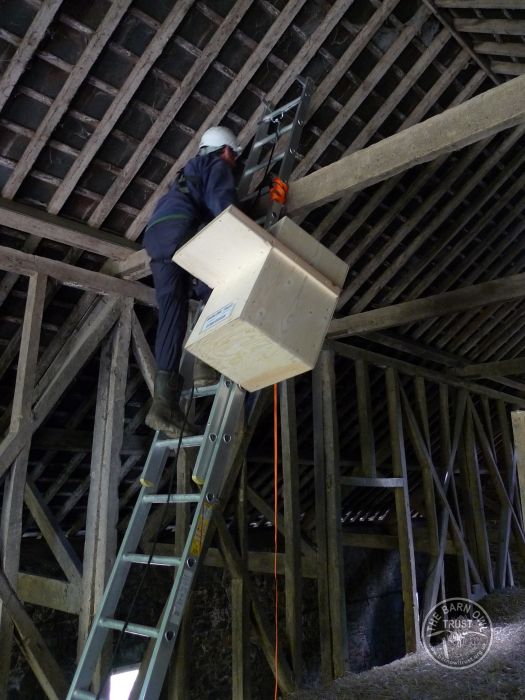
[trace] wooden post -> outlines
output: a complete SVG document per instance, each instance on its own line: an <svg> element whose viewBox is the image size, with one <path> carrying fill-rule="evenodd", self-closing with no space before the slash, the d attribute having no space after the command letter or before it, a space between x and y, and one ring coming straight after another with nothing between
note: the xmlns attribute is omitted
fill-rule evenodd
<svg viewBox="0 0 525 700"><path fill-rule="evenodd" d="M510 506L506 504L502 504L501 516L499 528L498 547L495 584L497 588L503 588L507 585L513 585L512 567L509 550L509 545L512 519ZM498 401L497 407L499 423L503 445L503 456L506 474L505 479L510 501L514 503L514 498L516 486L516 465L514 457L511 433L507 408L504 402Z"/></svg>
<svg viewBox="0 0 525 700"><path fill-rule="evenodd" d="M34 385L47 278L40 275L33 275L29 280L15 387L9 433L14 434L27 429L31 421L31 402ZM1 564L10 585L16 590L19 566L24 492L30 444L28 443L15 460L5 482L0 527L0 546ZM11 655L13 624L2 603L0 603L0 698L6 697Z"/></svg>
<svg viewBox="0 0 525 700"><path fill-rule="evenodd" d="M302 646L302 593L300 511L299 478L295 393L295 379L280 384L281 440L281 448L283 472L283 487L285 546L285 585L286 607L286 630L296 685L300 687L303 671Z"/></svg>
<svg viewBox="0 0 525 700"><path fill-rule="evenodd" d="M232 592L232 700L239 698L250 700L251 696L249 668L249 647L250 613L248 597L244 580L241 576L232 576L231 582ZM237 496L237 519L240 556L245 567L247 567L248 561L247 522L247 465L245 461L239 476L239 488Z"/></svg>
<svg viewBox="0 0 525 700"><path fill-rule="evenodd" d="M517 469L517 481L521 507L521 522L525 528L525 410L518 411L513 411L511 415L515 454Z"/></svg>
<svg viewBox="0 0 525 700"><path fill-rule="evenodd" d="M415 566L413 537L407 479L407 472L400 401L400 391L398 375L394 369L387 367L386 374L387 400L392 452L392 460L394 477L401 477L404 481L404 487L395 489L395 498L403 593L404 611L405 644L407 653L416 651L420 647L419 614Z"/></svg>
<svg viewBox="0 0 525 700"><path fill-rule="evenodd" d="M80 654L85 643L93 616L100 602L116 553L116 531L118 512L118 481L121 464L120 457L123 435L125 398L130 340L132 303L127 301L118 322L101 352L91 467L91 483L89 492L84 553L84 570L81 614L79 620L78 653Z"/></svg>
<svg viewBox="0 0 525 700"><path fill-rule="evenodd" d="M424 459L420 462L422 473L426 522L429 547L429 557L428 572L422 609L422 618L432 608L435 603L433 592L432 577L435 571L439 579L443 579L443 560L439 558L440 542L433 479L428 462ZM421 426L420 437L424 440L430 461L432 461L430 425L428 411L425 381L423 377L416 377L414 381L415 387L415 394Z"/></svg>
<svg viewBox="0 0 525 700"><path fill-rule="evenodd" d="M465 437L464 441L466 480L471 511L472 523L472 536L471 546L476 553L478 563L487 591L491 592L494 587L493 576L484 509L482 488L480 479L474 434L472 411L468 405L465 417Z"/></svg>
<svg viewBox="0 0 525 700"><path fill-rule="evenodd" d="M324 681L344 675L347 656L347 633L341 525L341 489L339 467L339 453L335 397L334 352L330 350L323 350L313 373L314 429L314 446L316 502L317 539L319 563L319 572L318 581L320 605L321 659L321 672ZM325 651L325 657L323 662L323 649L328 646L325 639L331 639L330 652Z"/></svg>
<svg viewBox="0 0 525 700"><path fill-rule="evenodd" d="M4 572L0 568L0 599L4 608L12 619L17 629L21 648L24 655L49 700L62 700L67 694L67 684L59 665L51 654L40 633L25 610ZM4 681L7 682L7 675Z"/></svg>
<svg viewBox="0 0 525 700"><path fill-rule="evenodd" d="M375 478L377 474L376 467L376 459L372 415L370 387L368 365L364 360L359 359L355 361L355 367L357 391L358 414L361 457L361 474L371 478Z"/></svg>

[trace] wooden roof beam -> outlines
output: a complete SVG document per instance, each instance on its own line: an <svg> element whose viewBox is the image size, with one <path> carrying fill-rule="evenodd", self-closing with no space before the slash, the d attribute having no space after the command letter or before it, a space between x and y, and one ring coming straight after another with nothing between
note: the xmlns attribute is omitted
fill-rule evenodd
<svg viewBox="0 0 525 700"><path fill-rule="evenodd" d="M461 148L525 121L525 76L520 76L494 88L440 114L348 156L309 175L291 184L288 198L287 213L293 216L362 189L393 176L410 168Z"/></svg>
<svg viewBox="0 0 525 700"><path fill-rule="evenodd" d="M477 53L499 55L510 57L525 57L525 43L509 42L492 42L488 41L486 42L481 42L474 45L474 48Z"/></svg>
<svg viewBox="0 0 525 700"><path fill-rule="evenodd" d="M18 82L18 80L26 68L27 64L32 60L35 49L42 39L60 7L62 0L50 0L43 3L37 13L5 70L0 81L0 111L1 111Z"/></svg>
<svg viewBox="0 0 525 700"><path fill-rule="evenodd" d="M348 122L350 118L359 108L375 87L414 38L430 15L428 8L420 8L382 57L375 65L366 78L358 87L338 114L324 130L313 146L303 159L299 162L294 170L293 178L299 178L311 169L316 161L321 157L332 141Z"/></svg>
<svg viewBox="0 0 525 700"><path fill-rule="evenodd" d="M452 314L486 305L494 304L525 296L525 272L504 278L462 288L428 297L368 311L332 320L328 335L332 339L370 331L375 331L434 317Z"/></svg>
<svg viewBox="0 0 525 700"><path fill-rule="evenodd" d="M195 150L195 144L208 127L212 126L220 121L256 72L304 5L307 0L289 0L275 21L268 30L250 57L245 63L235 78L203 122L195 134L194 138L183 151L174 164L166 174L154 194L148 201L127 231L126 237L134 241L138 238L151 215L160 197L164 195L169 188L176 174Z"/></svg>
<svg viewBox="0 0 525 700"><path fill-rule="evenodd" d="M115 260L126 260L130 254L139 249L139 245L111 233L99 230L78 222L49 214L46 212L24 204L0 197L0 216L2 225L11 228L22 231L37 237L52 240Z"/></svg>
<svg viewBox="0 0 525 700"><path fill-rule="evenodd" d="M159 57L168 42L172 37L192 5L193 0L183 0L176 3L158 31L153 37L126 79L96 128L89 138L53 196L48 206L49 212L58 213L84 172L130 102L140 85Z"/></svg>
<svg viewBox="0 0 525 700"><path fill-rule="evenodd" d="M478 9L495 9L510 10L525 9L525 0L435 0L435 3L438 7L450 9L469 9L473 10Z"/></svg>
<svg viewBox="0 0 525 700"><path fill-rule="evenodd" d="M54 278L66 285L86 290L103 295L131 297L149 306L156 306L154 290L146 285L132 281L124 280L101 273L88 270L58 261L25 253L9 247L0 246L0 269L20 274L31 275L41 273Z"/></svg>
<svg viewBox="0 0 525 700"><path fill-rule="evenodd" d="M525 74L525 64L521 63L517 63L501 61L491 61L491 67L494 72L498 74L505 75L513 75L511 76L521 75Z"/></svg>
<svg viewBox="0 0 525 700"><path fill-rule="evenodd" d="M525 373L525 357L512 358L514 359L468 365L464 367L454 369L452 372L458 376L482 378L483 377L506 376Z"/></svg>
<svg viewBox="0 0 525 700"><path fill-rule="evenodd" d="M482 33L508 35L523 36L525 33L525 20L511 19L470 19L456 18L454 21L454 26L459 32L476 33Z"/></svg>
<svg viewBox="0 0 525 700"><path fill-rule="evenodd" d="M127 10L132 0L115 0L108 8L107 13L91 38L87 46L53 102L8 180L2 191L3 196L12 199L15 195L23 181L30 171L54 130L65 113L83 81L86 77Z"/></svg>
<svg viewBox="0 0 525 700"><path fill-rule="evenodd" d="M56 660L49 650L42 636L34 624L4 573L0 569L0 597L18 632L21 649L29 665L37 678L47 697L53 700L59 700L66 695L68 686L61 669Z"/></svg>

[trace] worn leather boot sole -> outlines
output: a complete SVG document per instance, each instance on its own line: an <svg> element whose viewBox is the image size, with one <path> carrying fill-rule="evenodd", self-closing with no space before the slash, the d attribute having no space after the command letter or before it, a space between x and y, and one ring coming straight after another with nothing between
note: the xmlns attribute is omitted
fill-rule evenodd
<svg viewBox="0 0 525 700"><path fill-rule="evenodd" d="M161 431L170 438L180 438L184 422L184 415L181 409L167 410L153 404L145 419L146 425L156 431ZM196 434L197 430L195 426L186 420L183 436L191 436Z"/></svg>

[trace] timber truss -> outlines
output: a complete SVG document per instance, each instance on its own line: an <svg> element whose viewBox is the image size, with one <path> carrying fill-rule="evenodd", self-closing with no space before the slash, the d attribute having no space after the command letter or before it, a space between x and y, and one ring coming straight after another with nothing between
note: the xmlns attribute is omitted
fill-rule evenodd
<svg viewBox="0 0 525 700"><path fill-rule="evenodd" d="M152 211L208 126L222 122L235 128L244 147L252 140L266 98L272 104L291 99L298 74L312 77L315 87L289 195L288 213L350 265L351 271L316 371L280 387L282 461L279 494L281 543L277 566L287 595L279 675L283 692L300 685L304 669L301 622L304 578L317 582L322 678L327 681L344 673L346 658L344 547L400 550L406 650L418 648L420 621L433 602L447 593L475 597L513 582L513 555L523 556L525 435L524 225L525 99L523 4L496 0L426 0L419 2L340 0L331 2L239 0L221 3L224 15L207 2L149 3L129 0L84 4L26 0L0 18L4 70L0 79L0 270L1 475L3 494L0 534L0 698L5 698L14 628L28 662L49 698L63 698L67 680L23 604L42 605L77 616L81 648L139 485L138 480L152 435L142 426L153 384L152 335L155 303L147 259L137 241ZM248 641L252 621L269 664L273 668L272 622L253 582L253 573L270 574L273 554L255 549L247 525L273 521L269 423L264 396L238 454L227 517L217 520L217 534L206 563L227 568L231 576L233 697L249 696ZM22 535L44 537L62 573L54 577L21 571ZM154 513L142 544L147 553L160 525L166 551L179 550L187 527L187 510L180 506L174 522L164 523ZM184 635L175 664L174 697L186 697L189 641ZM427 577L416 580L416 557L426 556ZM182 489L192 465L180 463L178 479ZM175 525L175 543L167 545L167 527Z"/></svg>

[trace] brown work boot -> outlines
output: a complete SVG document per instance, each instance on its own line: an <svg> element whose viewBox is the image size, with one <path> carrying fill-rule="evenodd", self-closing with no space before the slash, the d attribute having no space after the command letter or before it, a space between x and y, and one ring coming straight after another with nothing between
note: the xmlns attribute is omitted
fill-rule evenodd
<svg viewBox="0 0 525 700"><path fill-rule="evenodd" d="M156 374L155 380L153 401L145 420L146 425L154 430L163 432L170 438L179 438L184 426L184 436L194 435L198 431L194 425L185 419L185 415L179 405L182 382L182 378L178 373L159 370Z"/></svg>
<svg viewBox="0 0 525 700"><path fill-rule="evenodd" d="M220 376L218 372L198 358L196 357L194 362L193 377L193 383L195 388L201 388L218 383Z"/></svg>

